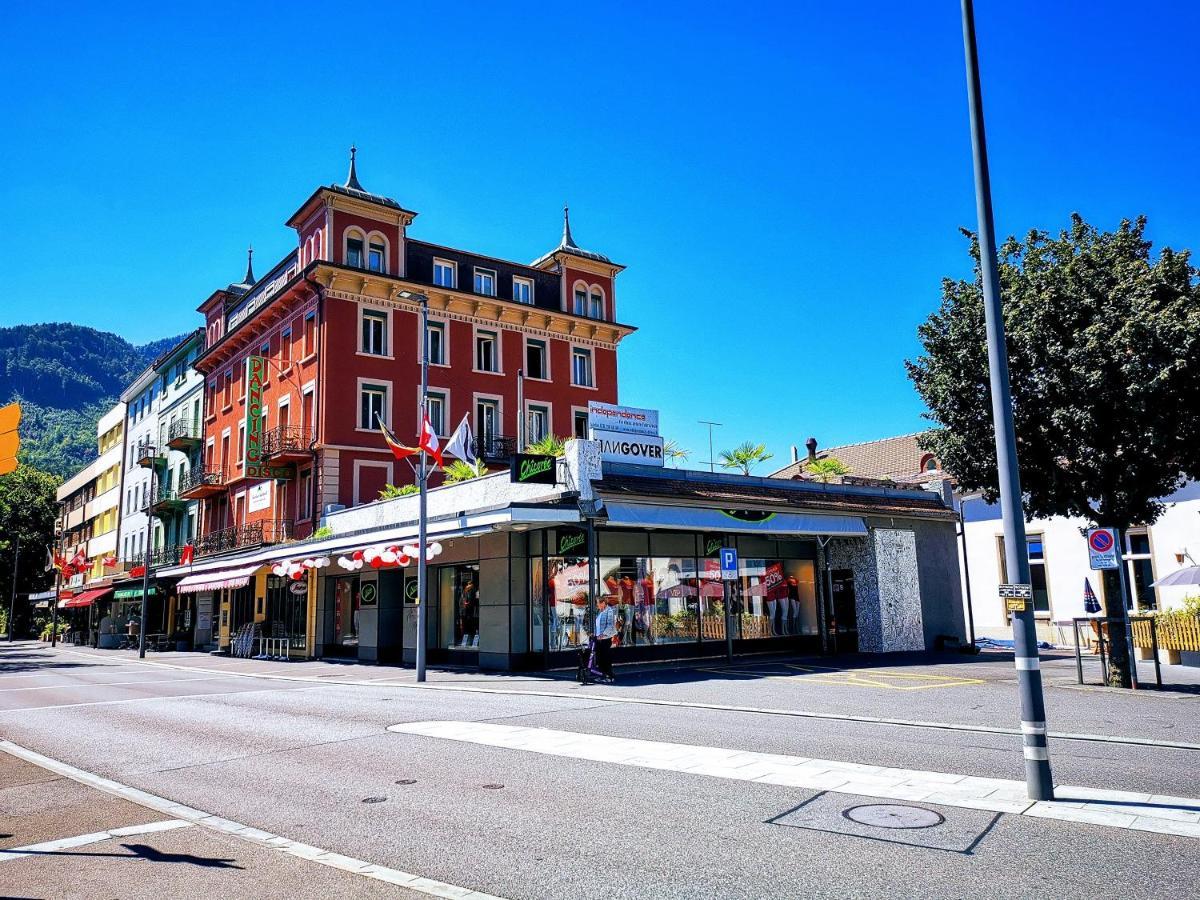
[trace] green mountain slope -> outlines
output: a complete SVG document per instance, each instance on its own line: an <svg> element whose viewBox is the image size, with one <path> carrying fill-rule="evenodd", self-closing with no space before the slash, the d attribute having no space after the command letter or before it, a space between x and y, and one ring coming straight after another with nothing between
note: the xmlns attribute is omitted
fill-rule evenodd
<svg viewBox="0 0 1200 900"><path fill-rule="evenodd" d="M121 391L160 354L183 338L167 338L136 347L117 335L70 323L47 323L0 328L0 404L21 400L23 409L21 461L65 479L95 457L95 427L100 416L115 403Z"/></svg>

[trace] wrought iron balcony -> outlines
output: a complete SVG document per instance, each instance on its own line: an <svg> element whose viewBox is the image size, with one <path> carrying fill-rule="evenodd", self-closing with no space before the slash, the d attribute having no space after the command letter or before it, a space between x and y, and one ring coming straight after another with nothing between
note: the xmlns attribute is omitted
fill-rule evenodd
<svg viewBox="0 0 1200 900"><path fill-rule="evenodd" d="M178 490L161 484L150 504L150 514L158 516L168 515L184 510L187 504L187 498L183 497Z"/></svg>
<svg viewBox="0 0 1200 900"><path fill-rule="evenodd" d="M304 459L309 456L311 446L315 439L314 429L297 426L281 425L267 431L263 436L262 445L262 458L276 462L283 462L292 459Z"/></svg>
<svg viewBox="0 0 1200 900"><path fill-rule="evenodd" d="M293 539L294 531L292 520L267 520L215 531L201 537L194 542L195 554L200 557L270 544L285 542Z"/></svg>
<svg viewBox="0 0 1200 900"><path fill-rule="evenodd" d="M150 550L150 565L151 569L179 564L182 546L157 548ZM121 572L128 572L136 566L145 565L146 559L144 554L137 554L136 558L121 560L119 564Z"/></svg>
<svg viewBox="0 0 1200 900"><path fill-rule="evenodd" d="M133 454L139 466L146 468L150 468L165 463L166 459L164 452L151 442L145 441L135 445Z"/></svg>
<svg viewBox="0 0 1200 900"><path fill-rule="evenodd" d="M225 490L226 477L224 468L193 467L181 481L178 490L178 495L184 499L200 499L212 496Z"/></svg>
<svg viewBox="0 0 1200 900"><path fill-rule="evenodd" d="M186 417L175 422L171 423L167 432L167 446L172 449L185 451L197 446L203 442L203 430L200 423Z"/></svg>
<svg viewBox="0 0 1200 900"><path fill-rule="evenodd" d="M509 460L517 451L517 439L498 435L484 435L475 438L475 450L477 457L483 460L500 462Z"/></svg>

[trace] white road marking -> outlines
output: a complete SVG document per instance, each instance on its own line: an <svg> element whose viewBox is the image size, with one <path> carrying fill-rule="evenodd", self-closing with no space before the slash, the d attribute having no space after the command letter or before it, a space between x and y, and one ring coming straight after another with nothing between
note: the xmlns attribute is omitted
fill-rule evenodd
<svg viewBox="0 0 1200 900"><path fill-rule="evenodd" d="M55 710L85 707L154 702L184 699L211 698L266 692L276 692L282 689L277 687L243 690L245 691L226 690L195 694L171 695L73 703L65 704L55 704L37 707L17 707L9 709L0 709L0 714L25 713L36 711ZM318 690L324 685L311 687L290 689L296 692Z"/></svg>
<svg viewBox="0 0 1200 900"><path fill-rule="evenodd" d="M71 682L62 684L9 688L0 688L0 693L32 691L41 690L108 687L117 686L132 686L203 681L212 681L224 676L203 676L203 677L179 679L168 679L116 682Z"/></svg>
<svg viewBox="0 0 1200 900"><path fill-rule="evenodd" d="M190 824L212 829L249 842L359 876L397 885L423 894L456 900L504 900L496 896L356 859L321 848L297 842L257 828L222 818L86 771L1 739L0 750L63 776Z"/></svg>
<svg viewBox="0 0 1200 900"><path fill-rule="evenodd" d="M426 721L390 725L388 731L577 759L761 783L1032 816L1200 838L1200 800L1056 785L1056 800L1036 802L1028 799L1024 782L947 773L865 765L832 760L615 737L578 732L470 721Z"/></svg>
<svg viewBox="0 0 1200 900"><path fill-rule="evenodd" d="M193 827L192 823L176 819L169 819L136 826L129 826L49 841L0 851L0 862L8 861L40 854L60 852L120 837L148 834L188 827Z"/></svg>

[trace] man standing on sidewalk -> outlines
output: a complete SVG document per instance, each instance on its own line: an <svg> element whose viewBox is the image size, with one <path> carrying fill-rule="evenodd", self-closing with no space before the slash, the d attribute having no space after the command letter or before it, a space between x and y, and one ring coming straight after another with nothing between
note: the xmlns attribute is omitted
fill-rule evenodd
<svg viewBox="0 0 1200 900"><path fill-rule="evenodd" d="M610 683L615 681L611 658L612 641L617 632L617 623L616 610L608 603L606 598L602 597L597 600L599 609L595 624L595 655L596 665L606 681Z"/></svg>

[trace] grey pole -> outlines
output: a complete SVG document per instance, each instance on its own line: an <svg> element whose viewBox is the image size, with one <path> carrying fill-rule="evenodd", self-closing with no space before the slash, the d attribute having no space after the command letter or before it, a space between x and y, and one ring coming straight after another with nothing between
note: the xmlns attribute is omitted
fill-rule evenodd
<svg viewBox="0 0 1200 900"><path fill-rule="evenodd" d="M1116 529L1116 555L1122 601L1123 622L1127 648L1127 662L1130 678L1130 687L1134 690L1140 689L1136 666L1136 654L1133 637L1130 608L1136 606L1128 581L1123 550L1125 535L1121 530Z"/></svg>
<svg viewBox="0 0 1200 900"><path fill-rule="evenodd" d="M14 566L12 576L12 583L10 597L10 605L7 628L9 643L13 642L16 585L18 573L19 561L19 533L15 535Z"/></svg>
<svg viewBox="0 0 1200 900"><path fill-rule="evenodd" d="M517 453L525 453L527 445L527 420L525 415L524 390L524 380L523 369L518 369L517 374Z"/></svg>
<svg viewBox="0 0 1200 900"><path fill-rule="evenodd" d="M57 612L59 597L62 587L62 572L61 568L56 567L55 587L53 597L51 602L52 614L52 634L51 647L56 646L57 630Z"/></svg>
<svg viewBox="0 0 1200 900"><path fill-rule="evenodd" d="M710 472L715 474L715 461L713 453L713 427L721 427L722 423L718 423L700 419L699 424L704 424L708 426L709 446L709 454Z"/></svg>
<svg viewBox="0 0 1200 900"><path fill-rule="evenodd" d="M426 547L427 535L427 516L426 453L422 450L419 454L418 476L419 496L418 529L418 558L416 670L416 680L423 683L426 679L427 569ZM418 434L423 426L427 410L428 390L428 297L421 293L414 298L420 303L422 336L421 369L421 386Z"/></svg>
<svg viewBox="0 0 1200 900"><path fill-rule="evenodd" d="M965 531L965 518L964 511L966 498L959 500L958 517L960 543L963 561L965 593L970 644L974 647L976 641L973 614L973 605Z"/></svg>
<svg viewBox="0 0 1200 900"><path fill-rule="evenodd" d="M1030 572L1016 447L1002 305L1000 293L983 110L972 0L962 0L962 19L966 61L982 281L988 348L991 392L1005 552L1010 579L1014 574L1016 583L1030 584ZM1028 796L1035 800L1053 800L1053 784L1049 760L1043 692L1032 602L1013 615L1015 658L1020 699L1024 758Z"/></svg>
<svg viewBox="0 0 1200 900"><path fill-rule="evenodd" d="M149 499L146 512L147 517L146 536L146 544L144 556L139 632L139 658L144 658L146 653L146 631L147 627L149 579L152 547L152 529L153 517L151 512L155 499L157 467L156 457L151 455L151 477ZM155 453L157 448L150 448L151 454Z"/></svg>

